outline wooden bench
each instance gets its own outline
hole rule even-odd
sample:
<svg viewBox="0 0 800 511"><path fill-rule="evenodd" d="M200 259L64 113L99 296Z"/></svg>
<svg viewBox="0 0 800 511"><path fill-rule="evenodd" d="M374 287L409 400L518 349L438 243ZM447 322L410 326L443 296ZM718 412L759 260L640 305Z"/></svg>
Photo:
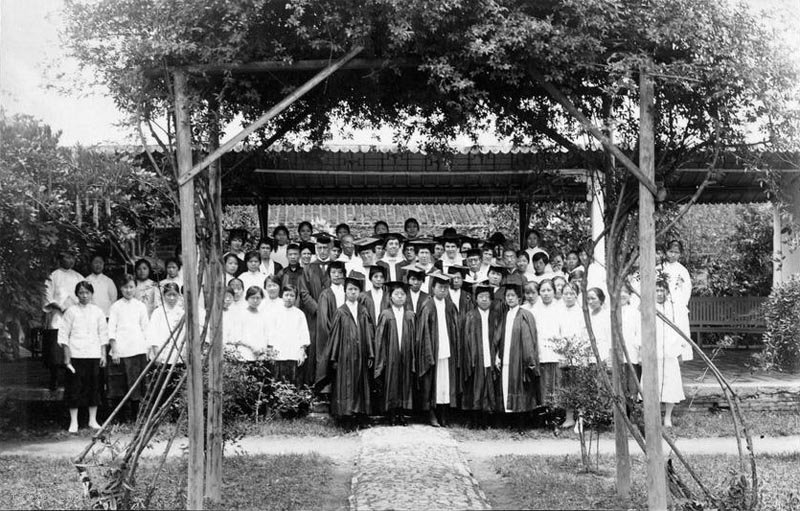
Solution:
<svg viewBox="0 0 800 511"><path fill-rule="evenodd" d="M689 316L691 333L696 335L698 344L702 346L703 333L736 334L763 334L767 328L761 308L767 297L749 297L692 297L689 303Z"/></svg>

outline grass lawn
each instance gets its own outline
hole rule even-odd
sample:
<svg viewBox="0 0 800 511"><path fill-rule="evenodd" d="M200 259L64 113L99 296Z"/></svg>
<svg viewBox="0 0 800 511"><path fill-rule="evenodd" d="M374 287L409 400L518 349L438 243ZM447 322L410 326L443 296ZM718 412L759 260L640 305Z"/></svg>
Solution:
<svg viewBox="0 0 800 511"><path fill-rule="evenodd" d="M612 457L601 456L599 474L580 473L581 465L579 456L546 457L542 456L500 456L488 460L487 466L477 467L476 475L494 508L524 509L607 509L642 508L646 507L644 458L638 456L633 458L633 486L631 503L617 502L614 488L614 462ZM800 454L773 456L761 456L757 459L762 510L791 510L800 508ZM738 458L734 456L688 456L695 470L706 478L706 484L719 495L725 494ZM689 483L689 477L680 466L678 470L685 482ZM692 483L692 488L697 498L702 494Z"/></svg>
<svg viewBox="0 0 800 511"><path fill-rule="evenodd" d="M334 509L346 507L349 483L345 485L335 479L331 460L317 455L283 455L279 456L245 456L229 457L224 460L223 502L221 508L230 509L306 509L315 508ZM82 488L75 469L68 461L13 456L0 458L0 509L86 509L90 503L83 498ZM152 509L185 509L185 463L177 460L167 464L159 477L160 485L150 503ZM147 460L137 472L138 483L143 486L151 480L156 462ZM143 487L135 495L134 499L143 497Z"/></svg>

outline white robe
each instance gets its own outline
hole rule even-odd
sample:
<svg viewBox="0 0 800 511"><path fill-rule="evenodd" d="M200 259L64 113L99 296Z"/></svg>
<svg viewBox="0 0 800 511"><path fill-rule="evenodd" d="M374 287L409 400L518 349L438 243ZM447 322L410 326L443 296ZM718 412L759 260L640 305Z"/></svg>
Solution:
<svg viewBox="0 0 800 511"><path fill-rule="evenodd" d="M446 304L445 300L439 300L434 298L434 304L436 308L437 316L438 349L436 355L437 359L436 372L436 404L450 404L450 382L449 373L450 343L449 334L447 329L446 308Z"/></svg>

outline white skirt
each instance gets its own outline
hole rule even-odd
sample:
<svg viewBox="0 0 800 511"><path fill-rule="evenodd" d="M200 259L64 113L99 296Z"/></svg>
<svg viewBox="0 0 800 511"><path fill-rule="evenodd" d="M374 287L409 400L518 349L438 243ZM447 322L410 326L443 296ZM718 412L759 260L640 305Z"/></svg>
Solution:
<svg viewBox="0 0 800 511"><path fill-rule="evenodd" d="M436 372L436 404L450 404L450 392L449 369L449 358L437 359Z"/></svg>
<svg viewBox="0 0 800 511"><path fill-rule="evenodd" d="M679 363L677 357L658 358L658 376L660 392L660 401L664 403L678 403L684 400L685 396L682 385L682 378Z"/></svg>

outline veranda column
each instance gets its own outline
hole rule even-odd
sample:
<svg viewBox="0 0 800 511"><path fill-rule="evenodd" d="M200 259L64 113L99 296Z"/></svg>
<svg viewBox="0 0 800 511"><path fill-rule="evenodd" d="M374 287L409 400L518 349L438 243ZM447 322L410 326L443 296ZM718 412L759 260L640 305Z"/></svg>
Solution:
<svg viewBox="0 0 800 511"><path fill-rule="evenodd" d="M771 205L773 220L773 250L772 254L773 268L773 277L772 284L773 288L782 282L783 251L782 240L782 219L779 206L773 203Z"/></svg>
<svg viewBox="0 0 800 511"><path fill-rule="evenodd" d="M588 198L590 205L590 210L592 241L594 242L593 261L605 265L605 237L601 238L600 237L606 227L604 221L605 206L603 188L603 176L598 172L592 172L587 178Z"/></svg>
<svg viewBox="0 0 800 511"><path fill-rule="evenodd" d="M792 275L800 275L800 246L793 246L792 240L796 239L796 233L797 225L800 224L800 176L796 174L784 173L782 177L782 189L786 194L789 201L788 208L788 215L781 218L781 228L788 226L793 228L793 235L783 235L779 230L779 235L781 239L780 247L782 259L781 274L781 282L785 282L789 280Z"/></svg>

